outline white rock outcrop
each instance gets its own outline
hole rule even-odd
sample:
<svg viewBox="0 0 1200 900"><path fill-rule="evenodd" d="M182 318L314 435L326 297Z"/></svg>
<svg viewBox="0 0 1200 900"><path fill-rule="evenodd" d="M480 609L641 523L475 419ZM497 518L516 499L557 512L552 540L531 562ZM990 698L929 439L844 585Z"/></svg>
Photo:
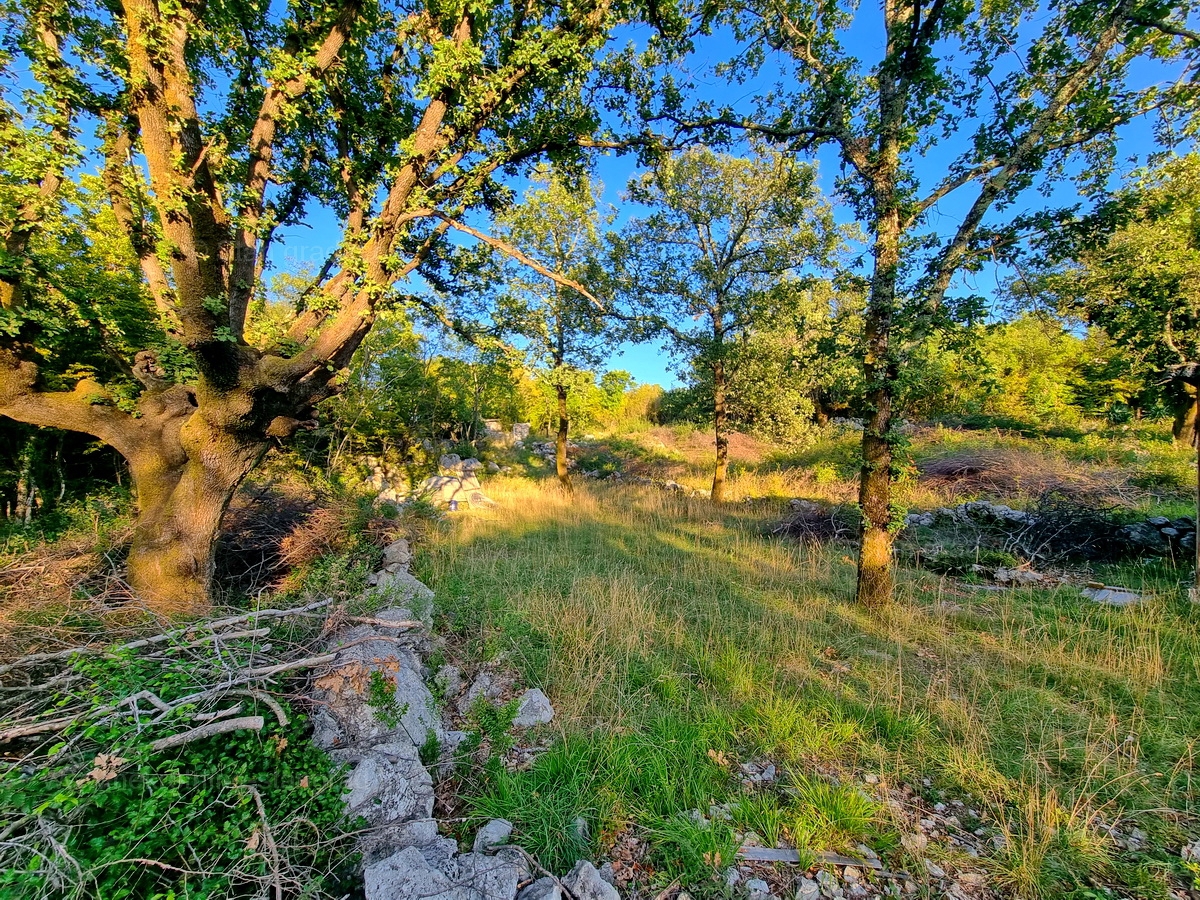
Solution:
<svg viewBox="0 0 1200 900"><path fill-rule="evenodd" d="M456 841L441 835L434 817L434 780L428 766L453 765L452 760L421 759L428 748L453 749L467 734L447 728L426 679L433 680L422 658L429 650L433 592L406 570L412 558L407 542L397 541L384 550L384 569L371 577L372 591L402 605L386 607L361 623L341 630L328 641L335 656L328 670L313 680L314 742L350 768L344 799L348 814L367 822L359 842L364 861L364 893L366 900L514 900L518 895L525 900L562 900L560 882L550 877L533 881L525 854L509 844L514 824L502 819L491 820L478 830L471 852L461 853ZM617 890L605 882L591 863L580 862L563 880L577 900L619 900ZM547 722L554 715L548 699L540 689L524 692L513 724L520 726ZM501 691L490 674L482 673L466 693L474 701L495 702ZM441 668L440 690L461 685L461 675L454 666Z"/></svg>

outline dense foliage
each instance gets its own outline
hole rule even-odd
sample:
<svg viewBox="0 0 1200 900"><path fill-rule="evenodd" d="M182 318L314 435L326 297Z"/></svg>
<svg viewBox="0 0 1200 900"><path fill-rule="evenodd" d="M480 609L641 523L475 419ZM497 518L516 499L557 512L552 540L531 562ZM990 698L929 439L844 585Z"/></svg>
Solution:
<svg viewBox="0 0 1200 900"><path fill-rule="evenodd" d="M151 748L155 739L175 732L191 710L182 706L174 717L151 725L131 713L98 718L68 729L46 755L30 756L31 766L7 766L0 774L0 812L6 823L6 839L0 854L0 894L17 897L87 896L109 898L209 898L258 894L274 883L290 895L335 896L354 866L354 854L343 807L344 773L307 739L305 719L282 705L288 724L281 724L267 705L251 698L242 711L264 714L268 724L251 737L219 735L164 751ZM78 658L59 679L69 685L56 697L59 709L74 707L81 699L98 710L147 692L168 704L198 690L194 662L183 652L168 662L126 653L107 658Z"/></svg>

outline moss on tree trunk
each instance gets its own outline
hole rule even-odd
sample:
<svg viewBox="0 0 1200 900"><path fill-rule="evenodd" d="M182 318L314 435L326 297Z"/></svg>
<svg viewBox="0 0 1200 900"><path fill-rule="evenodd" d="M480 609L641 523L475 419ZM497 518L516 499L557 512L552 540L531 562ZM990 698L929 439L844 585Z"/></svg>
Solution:
<svg viewBox="0 0 1200 900"><path fill-rule="evenodd" d="M558 429L556 437L556 473L561 486L568 492L573 490L570 478L568 460L568 446L569 420L567 404L567 387L560 382L556 386L556 390L558 410Z"/></svg>
<svg viewBox="0 0 1200 900"><path fill-rule="evenodd" d="M727 416L727 403L724 365L719 359L713 367L714 385L714 428L716 451L713 479L711 489L711 498L713 503L722 503L724 499L728 460L728 437L726 428Z"/></svg>

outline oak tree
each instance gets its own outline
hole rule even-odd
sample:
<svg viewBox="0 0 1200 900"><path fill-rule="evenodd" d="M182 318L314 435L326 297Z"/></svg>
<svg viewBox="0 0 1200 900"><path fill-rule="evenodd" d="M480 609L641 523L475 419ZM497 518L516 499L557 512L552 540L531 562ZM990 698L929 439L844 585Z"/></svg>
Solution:
<svg viewBox="0 0 1200 900"><path fill-rule="evenodd" d="M695 147L661 162L653 171L629 184L630 198L649 207L649 215L631 220L618 237L614 259L626 306L654 332L665 337L686 366L705 369L704 382L711 386L711 412L716 447L711 492L712 502L723 502L728 462L728 396L729 367L738 339L771 318L783 297L829 257L839 242L830 207L820 196L813 167L781 154L766 152L752 158L740 158Z"/></svg>
<svg viewBox="0 0 1200 900"><path fill-rule="evenodd" d="M1200 156L1194 154L1165 163L1116 194L1088 216L1062 224L1059 234L1048 245L1043 269L1014 282L1014 288L1044 292L1040 300L1051 299L1059 312L1099 327L1124 350L1131 373L1161 385L1174 416L1173 433L1177 442L1191 447L1196 443L1198 390L1200 382Z"/></svg>
<svg viewBox="0 0 1200 900"><path fill-rule="evenodd" d="M569 395L573 389L594 383L592 373L620 343L623 324L609 316L606 304L595 295L606 293L600 285L603 280L604 232L613 216L600 210L600 192L586 176L577 176L574 184L546 167L536 173L535 184L525 194L522 202L498 216L497 236L509 246L517 247L555 277L539 272L508 255L498 252L500 290L494 302L492 318L500 335L520 341L532 366L553 386L557 412L555 472L563 489L571 491L567 451L570 426Z"/></svg>
<svg viewBox="0 0 1200 900"><path fill-rule="evenodd" d="M127 462L137 494L138 518L128 560L128 581L148 605L164 615L196 612L209 602L215 533L235 489L272 445L312 421L314 406L337 390L337 379L384 307L418 300L405 281L417 270L436 283L445 254L442 236L473 209L492 210L509 200L497 177L546 152L567 153L598 126L585 94L589 74L611 28L634 10L610 0L557 3L522 0L326 0L272 4L235 0L219 4L138 0L75 4L12 0L3 20L4 93L0 97L0 332L0 414L28 423L85 432L116 448ZM328 254L281 329L248 329L279 239L304 221L315 222Z"/></svg>
<svg viewBox="0 0 1200 900"><path fill-rule="evenodd" d="M886 605L894 596L893 542L902 517L892 503L893 466L899 441L896 406L908 353L959 313L957 299L974 313L978 298L955 296L956 277L989 261L1012 205L1029 200L1028 189L1047 186L1056 176L1075 174L1083 191L1101 187L1114 162L1116 129L1134 119L1191 96L1193 89L1178 55L1195 51L1200 38L1189 26L1190 2L1062 0L1048 4L1027 0L980 4L964 0L886 0L878 7L849 7L834 0L754 0L720 5L718 14L742 40L741 53L725 70L743 78L763 77L771 87L759 94L754 110L708 106L683 113L681 103L660 108L656 118L683 128L721 133L751 131L799 154L832 146L843 168L838 190L868 236L870 287L864 321L864 428L859 499L862 521L856 597L866 606Z"/></svg>

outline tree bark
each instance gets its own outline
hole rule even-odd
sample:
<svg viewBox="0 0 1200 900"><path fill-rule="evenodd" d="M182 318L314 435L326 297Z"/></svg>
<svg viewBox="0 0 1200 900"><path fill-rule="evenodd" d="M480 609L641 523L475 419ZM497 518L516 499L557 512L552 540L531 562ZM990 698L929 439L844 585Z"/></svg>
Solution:
<svg viewBox="0 0 1200 900"><path fill-rule="evenodd" d="M867 356L864 367L868 389L865 399L867 415L865 420L862 446L863 462L860 478L859 501L862 519L856 597L859 603L870 608L878 608L891 603L894 594L893 549L894 538L891 528L891 497L893 453L890 437L896 376L888 350L891 322L891 304L873 303L866 319ZM889 265L893 287L895 263ZM894 244L898 252L897 232Z"/></svg>
<svg viewBox="0 0 1200 900"><path fill-rule="evenodd" d="M555 385L557 398L558 412L558 429L556 439L556 468L557 476L564 490L569 492L573 491L569 473L567 447L569 424L567 401L568 394L566 386L560 382Z"/></svg>
<svg viewBox="0 0 1200 900"><path fill-rule="evenodd" d="M0 346L0 414L35 426L60 428L94 435L119 452L129 465L139 509L128 559L128 582L134 593L152 612L166 617L201 613L210 605L215 540L222 516L236 488L261 459L273 437L286 437L300 424L298 420L279 415L289 398L268 390L250 389L222 392L177 386L148 388L139 399L137 416L121 409L101 385L82 379L72 391L42 391L36 364L29 357Z"/></svg>
<svg viewBox="0 0 1200 900"><path fill-rule="evenodd" d="M1190 384L1184 383L1177 394L1173 405L1175 413L1173 427L1174 440L1178 443L1187 446L1193 446L1196 442L1198 419L1198 388Z"/></svg>
<svg viewBox="0 0 1200 900"><path fill-rule="evenodd" d="M728 438L726 428L727 417L726 374L722 360L717 360L713 366L714 389L714 428L716 451L713 480L711 490L711 501L720 504L724 501L728 456Z"/></svg>
<svg viewBox="0 0 1200 900"><path fill-rule="evenodd" d="M1200 603L1200 429L1193 428L1193 446L1195 447L1197 464L1196 469L1197 480L1196 503L1196 516L1195 521L1198 529L1194 532L1194 566L1194 582L1191 592L1191 599L1193 603Z"/></svg>
<svg viewBox="0 0 1200 900"><path fill-rule="evenodd" d="M894 597L893 534L891 529L892 445L892 416L899 369L891 345L903 229L899 180L901 136L905 118L908 80L902 77L904 45L913 9L893 0L885 0L884 11L888 34L887 58L879 78L879 140L877 158L868 168L875 219L874 266L864 324L865 354L864 428L862 445L863 463L860 478L859 503L862 517L856 591L857 602L871 609L889 605Z"/></svg>
<svg viewBox="0 0 1200 900"><path fill-rule="evenodd" d="M265 454L266 443L245 441L216 429L197 413L180 429L180 446L153 453L131 465L139 512L127 562L128 581L137 596L154 612L167 618L203 613L211 605L216 540L223 516L238 486ZM164 465L163 460L178 460L182 451L183 461Z"/></svg>

